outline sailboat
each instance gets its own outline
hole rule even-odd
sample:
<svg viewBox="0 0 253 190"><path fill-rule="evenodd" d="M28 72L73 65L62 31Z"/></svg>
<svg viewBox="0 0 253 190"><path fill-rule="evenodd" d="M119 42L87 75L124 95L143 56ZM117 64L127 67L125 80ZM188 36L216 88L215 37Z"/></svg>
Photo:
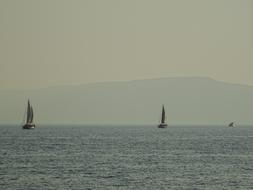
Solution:
<svg viewBox="0 0 253 190"><path fill-rule="evenodd" d="M26 122L23 126L23 129L33 129L35 128L35 124L33 122L34 112L33 114L33 109L28 99L28 103L26 113Z"/></svg>
<svg viewBox="0 0 253 190"><path fill-rule="evenodd" d="M158 126L158 128L166 128L168 126L166 122L165 121L165 109L163 105L162 109L162 113L161 122Z"/></svg>
<svg viewBox="0 0 253 190"><path fill-rule="evenodd" d="M229 127L235 127L235 122L231 122L228 126Z"/></svg>

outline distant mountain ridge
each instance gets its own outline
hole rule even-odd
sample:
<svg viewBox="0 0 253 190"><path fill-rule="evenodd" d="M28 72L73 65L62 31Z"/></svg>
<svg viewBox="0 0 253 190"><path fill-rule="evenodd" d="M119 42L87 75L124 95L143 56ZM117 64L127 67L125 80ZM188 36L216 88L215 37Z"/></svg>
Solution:
<svg viewBox="0 0 253 190"><path fill-rule="evenodd" d="M102 124L106 123L117 124L155 124L159 122L161 106L165 105L168 120L168 124L225 124L233 121L244 124L249 124L253 123L253 86L226 83L203 77L185 77L181 78L166 78L116 82L109 82L70 86L60 86L41 89L10 91L12 90L0 90L0 123L21 123L27 99L29 98L34 105L35 119L38 123L72 124Z"/></svg>

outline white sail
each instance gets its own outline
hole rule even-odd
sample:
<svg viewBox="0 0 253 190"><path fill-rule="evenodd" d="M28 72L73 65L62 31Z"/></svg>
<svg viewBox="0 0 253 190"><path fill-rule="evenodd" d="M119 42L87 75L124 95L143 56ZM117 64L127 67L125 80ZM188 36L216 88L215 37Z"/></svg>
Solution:
<svg viewBox="0 0 253 190"><path fill-rule="evenodd" d="M163 105L162 109L161 122L158 126L158 128L166 128L167 127L166 120L166 115L164 105Z"/></svg>
<svg viewBox="0 0 253 190"><path fill-rule="evenodd" d="M165 110L164 105L162 109L162 114L161 123L165 123Z"/></svg>
<svg viewBox="0 0 253 190"><path fill-rule="evenodd" d="M27 116L26 123L29 124L33 123L33 119L34 115L32 106L31 105L29 99L28 101L27 112Z"/></svg>
<svg viewBox="0 0 253 190"><path fill-rule="evenodd" d="M35 128L35 124L33 123L34 115L33 109L31 105L29 99L28 101L26 113L26 122L23 126L22 128L25 129L33 129Z"/></svg>
<svg viewBox="0 0 253 190"><path fill-rule="evenodd" d="M29 100L28 99L27 112L27 116L26 123L30 123L30 122L31 108Z"/></svg>
<svg viewBox="0 0 253 190"><path fill-rule="evenodd" d="M30 123L33 123L33 109L31 105L30 110Z"/></svg>

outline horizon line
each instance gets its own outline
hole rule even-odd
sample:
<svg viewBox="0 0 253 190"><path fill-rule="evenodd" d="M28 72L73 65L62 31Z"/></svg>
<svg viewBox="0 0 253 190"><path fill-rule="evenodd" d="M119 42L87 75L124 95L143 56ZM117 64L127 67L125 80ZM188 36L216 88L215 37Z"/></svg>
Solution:
<svg viewBox="0 0 253 190"><path fill-rule="evenodd" d="M160 123L103 123L63 123L42 123L38 122L37 125L42 126L49 126L47 125L56 126L60 126L58 125L64 126L68 125L77 126L156 126ZM184 127L191 126L197 127L216 126L227 126L227 123L209 123L211 124L203 123L172 123L167 125L169 126L167 127L180 126L186 126ZM22 124L18 123L0 123L0 127L3 126L22 126ZM253 126L253 123L238 123L237 126Z"/></svg>

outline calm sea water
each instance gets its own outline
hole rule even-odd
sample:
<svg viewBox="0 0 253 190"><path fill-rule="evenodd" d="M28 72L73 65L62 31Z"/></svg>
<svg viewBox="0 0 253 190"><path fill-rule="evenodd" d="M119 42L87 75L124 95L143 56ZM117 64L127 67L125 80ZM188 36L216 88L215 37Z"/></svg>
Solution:
<svg viewBox="0 0 253 190"><path fill-rule="evenodd" d="M19 190L74 189L172 189L210 189L214 190L223 189L253 189L253 127L244 127L232 128L213 126L198 127L182 126L175 126L165 129L158 129L154 126L41 126L34 130L24 130L16 126L0 126L0 189L7 190L21 189Z"/></svg>

